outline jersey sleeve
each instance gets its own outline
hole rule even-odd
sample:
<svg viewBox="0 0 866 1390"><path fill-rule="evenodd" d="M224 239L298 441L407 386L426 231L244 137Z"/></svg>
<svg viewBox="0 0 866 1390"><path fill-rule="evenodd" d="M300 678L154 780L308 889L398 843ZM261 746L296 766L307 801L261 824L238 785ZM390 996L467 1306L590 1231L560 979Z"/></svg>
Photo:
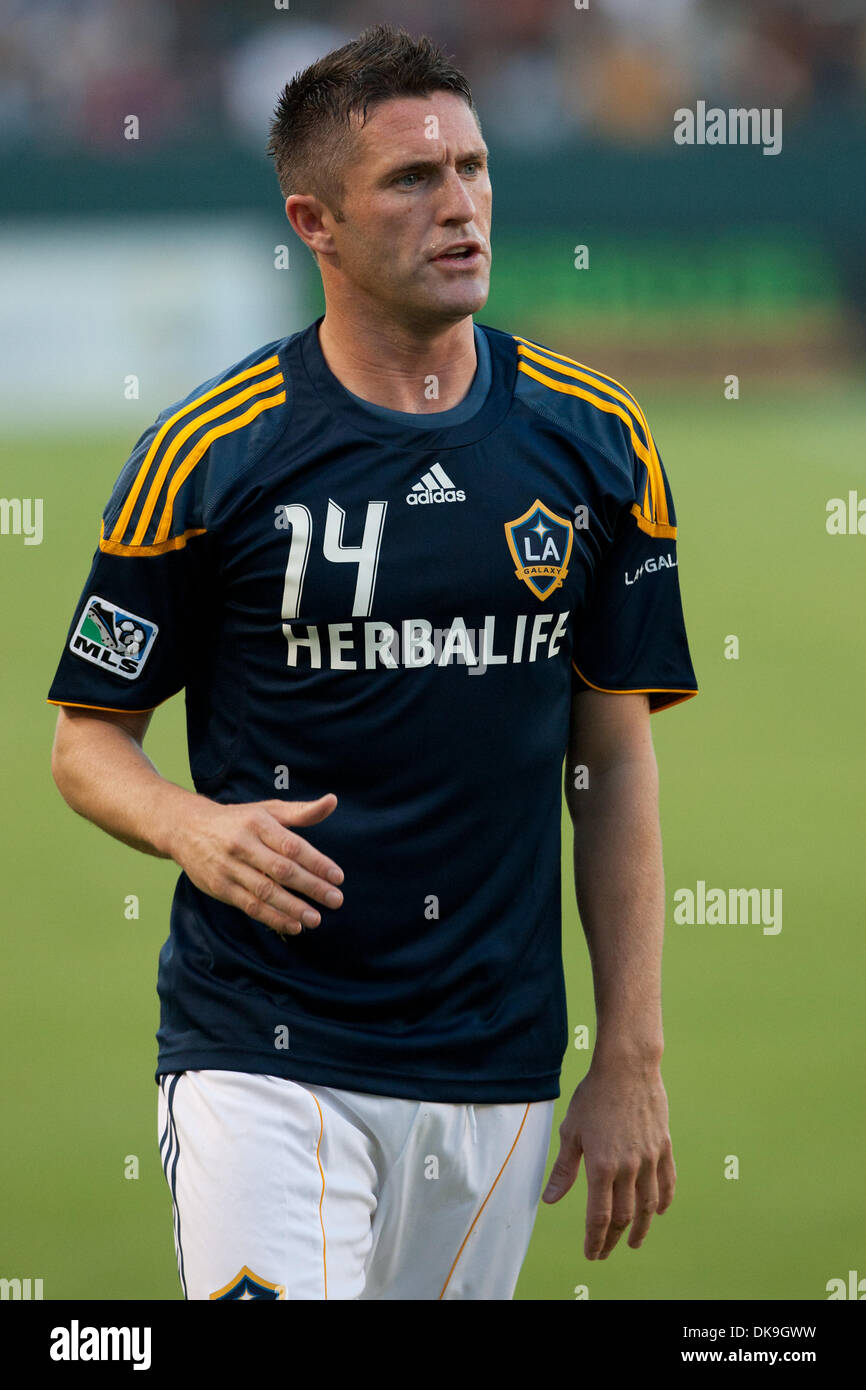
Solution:
<svg viewBox="0 0 866 1390"><path fill-rule="evenodd" d="M648 693L651 711L666 708L692 697L698 690L687 639L679 581L676 516L670 485L643 415L632 434L631 474L634 482L633 494L619 512L613 535L598 564L588 607L577 619L572 662L576 687L615 693Z"/></svg>
<svg viewBox="0 0 866 1390"><path fill-rule="evenodd" d="M101 518L98 545L69 627L62 655L48 695L50 703L138 713L153 708L179 691L187 682L206 596L214 582L214 546L204 521L204 483L206 464L201 450L180 448L167 420L162 415L140 438L118 478Z"/></svg>

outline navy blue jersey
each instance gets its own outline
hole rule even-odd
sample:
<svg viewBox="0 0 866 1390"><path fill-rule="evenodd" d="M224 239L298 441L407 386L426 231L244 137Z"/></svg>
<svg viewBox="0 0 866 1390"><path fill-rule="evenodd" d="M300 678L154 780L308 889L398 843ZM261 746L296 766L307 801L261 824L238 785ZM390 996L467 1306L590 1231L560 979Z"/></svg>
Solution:
<svg viewBox="0 0 866 1390"><path fill-rule="evenodd" d="M648 692L653 710L682 701L697 690L679 600L674 501L646 419L633 396L607 376L520 337L476 324L480 367L468 399L442 415L411 416L370 406L341 386L321 354L316 323L264 347L164 411L138 441L104 510L99 543L48 698L55 703L129 711L148 710L185 689L190 764L196 790L221 803L313 799L334 791L339 805L324 822L299 832L344 869L344 904L298 936L283 937L178 878L158 979L161 1013L157 1072L215 1068L264 1073L380 1094L453 1102L505 1102L555 1098L567 1035L560 913L562 771L574 688Z"/></svg>

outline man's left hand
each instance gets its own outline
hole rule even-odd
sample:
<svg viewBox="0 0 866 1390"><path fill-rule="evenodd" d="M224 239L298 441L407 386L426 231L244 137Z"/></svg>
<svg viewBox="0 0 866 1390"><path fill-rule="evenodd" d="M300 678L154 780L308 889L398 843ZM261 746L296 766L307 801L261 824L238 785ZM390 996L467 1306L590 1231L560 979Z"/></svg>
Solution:
<svg viewBox="0 0 866 1390"><path fill-rule="evenodd" d="M627 1244L635 1250L642 1244L654 1215L665 1212L673 1200L676 1174L668 1123L668 1101L658 1065L602 1064L595 1060L573 1095L560 1129L560 1149L542 1198L548 1205L561 1199L574 1184L584 1154L588 1187L585 1250L586 1259L607 1258L625 1229L631 1226Z"/></svg>

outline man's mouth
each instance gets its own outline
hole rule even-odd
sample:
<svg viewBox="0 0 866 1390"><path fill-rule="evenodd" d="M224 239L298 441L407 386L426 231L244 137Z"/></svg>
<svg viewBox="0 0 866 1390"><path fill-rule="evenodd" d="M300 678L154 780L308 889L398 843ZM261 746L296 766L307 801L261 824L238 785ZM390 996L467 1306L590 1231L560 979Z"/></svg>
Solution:
<svg viewBox="0 0 866 1390"><path fill-rule="evenodd" d="M443 264L456 264L473 267L479 265L482 258L481 249L478 243L474 242L458 244L446 249L433 258L436 263Z"/></svg>

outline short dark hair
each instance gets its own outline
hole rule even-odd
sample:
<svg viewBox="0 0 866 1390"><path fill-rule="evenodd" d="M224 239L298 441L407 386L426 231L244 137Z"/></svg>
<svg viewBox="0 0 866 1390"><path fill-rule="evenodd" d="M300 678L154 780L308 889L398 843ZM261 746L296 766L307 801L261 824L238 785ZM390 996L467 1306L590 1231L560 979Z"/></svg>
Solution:
<svg viewBox="0 0 866 1390"><path fill-rule="evenodd" d="M364 30L358 38L329 53L292 78L278 97L266 152L274 159L279 185L284 198L295 192L317 195L339 218L339 205L345 193L343 171L353 140L352 117L359 113L362 126L374 105L394 97L427 96L438 90L454 92L465 100L481 127L466 77L427 35L414 39L403 29L379 23Z"/></svg>

